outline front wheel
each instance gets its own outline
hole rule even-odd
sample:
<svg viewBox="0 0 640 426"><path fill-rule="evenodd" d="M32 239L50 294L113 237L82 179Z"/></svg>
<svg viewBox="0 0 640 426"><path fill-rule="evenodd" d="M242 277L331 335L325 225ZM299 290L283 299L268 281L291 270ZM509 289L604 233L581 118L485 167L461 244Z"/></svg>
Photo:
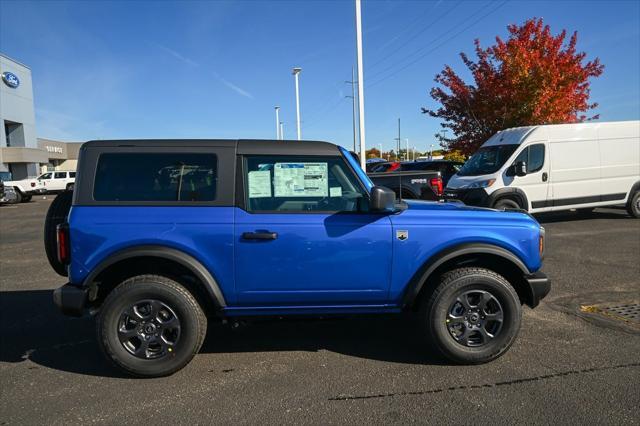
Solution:
<svg viewBox="0 0 640 426"><path fill-rule="evenodd" d="M169 375L183 368L198 352L204 340L207 326L205 314L191 293L178 283L168 278L155 275L141 275L126 280L117 286L107 297L101 309L97 323L98 340L105 355L117 366L131 374L143 377L157 377Z"/></svg>
<svg viewBox="0 0 640 426"><path fill-rule="evenodd" d="M514 341L519 331L521 318L521 304L514 289L504 277L488 269L471 267L453 270L442 275L440 282L423 307L420 317L426 332L440 353L453 362L461 364L480 364L496 359L507 351Z"/></svg>
<svg viewBox="0 0 640 426"><path fill-rule="evenodd" d="M520 204L516 201L512 199L508 198L503 198L499 200L494 204L493 208L497 210L514 209L519 209L521 208Z"/></svg>

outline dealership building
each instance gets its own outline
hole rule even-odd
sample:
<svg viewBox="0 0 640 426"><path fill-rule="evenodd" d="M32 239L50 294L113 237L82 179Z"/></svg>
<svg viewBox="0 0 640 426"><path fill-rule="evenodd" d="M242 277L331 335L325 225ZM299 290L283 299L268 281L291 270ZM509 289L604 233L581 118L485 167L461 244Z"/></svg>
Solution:
<svg viewBox="0 0 640 426"><path fill-rule="evenodd" d="M0 73L2 80L0 84L0 122L3 128L0 134L0 172L11 172L13 180L19 180L31 176L38 176L42 171L57 170L75 170L80 144L37 138L36 132L34 102L31 71L27 66L0 53Z"/></svg>

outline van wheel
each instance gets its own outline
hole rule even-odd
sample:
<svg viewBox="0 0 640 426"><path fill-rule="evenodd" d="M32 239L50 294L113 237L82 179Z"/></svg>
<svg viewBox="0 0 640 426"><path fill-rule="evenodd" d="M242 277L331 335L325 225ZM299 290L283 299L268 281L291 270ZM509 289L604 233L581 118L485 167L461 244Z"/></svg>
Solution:
<svg viewBox="0 0 640 426"><path fill-rule="evenodd" d="M629 214L635 218L640 218L640 191L636 191L630 199L627 205L627 210Z"/></svg>
<svg viewBox="0 0 640 426"><path fill-rule="evenodd" d="M455 363L464 364L480 364L496 359L505 353L515 340L520 327L521 317L521 304L515 290L504 277L487 269L470 267L457 269L443 274L438 285L423 307L420 317L426 332L440 353Z"/></svg>
<svg viewBox="0 0 640 426"><path fill-rule="evenodd" d="M66 190L69 191L73 191L74 189L74 183L70 183L66 185Z"/></svg>
<svg viewBox="0 0 640 426"><path fill-rule="evenodd" d="M157 377L169 375L183 368L198 352L204 340L207 326L206 318L201 308L191 293L178 283L166 277L154 275L140 275L126 280L117 286L107 297L100 311L97 322L98 340L104 353L116 366L133 375L144 377Z"/></svg>
<svg viewBox="0 0 640 426"><path fill-rule="evenodd" d="M518 202L512 199L508 198L504 198L497 200L494 205L493 208L498 210L513 209L518 209L522 208Z"/></svg>
<svg viewBox="0 0 640 426"><path fill-rule="evenodd" d="M73 192L64 192L55 197L48 209L44 226L44 243L46 255L51 266L58 275L67 276L67 271L65 265L60 262L57 257L57 226L65 222L72 205Z"/></svg>

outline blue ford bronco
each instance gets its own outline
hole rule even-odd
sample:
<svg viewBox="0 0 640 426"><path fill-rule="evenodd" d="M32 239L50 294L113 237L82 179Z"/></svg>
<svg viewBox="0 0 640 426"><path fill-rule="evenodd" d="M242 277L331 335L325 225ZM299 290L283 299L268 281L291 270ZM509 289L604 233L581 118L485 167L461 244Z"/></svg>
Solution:
<svg viewBox="0 0 640 426"><path fill-rule="evenodd" d="M523 303L534 308L550 289L549 280L540 270L544 253L544 230L528 213L467 207L462 204L397 200L390 189L373 185L350 153L339 146L323 142L236 140L134 140L86 142L81 148L75 189L59 195L50 206L45 225L45 246L50 263L58 273L68 277L69 283L54 291L54 302L64 314L79 316L86 312L97 313L97 337L106 357L130 374L149 377L172 374L186 365L201 348L209 320L243 317L411 312L420 323L421 335L453 363L474 364L490 361L507 352L519 330Z"/></svg>

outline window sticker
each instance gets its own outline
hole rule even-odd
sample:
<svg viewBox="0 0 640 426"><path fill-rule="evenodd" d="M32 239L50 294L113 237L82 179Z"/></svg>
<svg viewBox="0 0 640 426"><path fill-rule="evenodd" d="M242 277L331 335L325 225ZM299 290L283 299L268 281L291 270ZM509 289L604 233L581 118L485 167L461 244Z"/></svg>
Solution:
<svg viewBox="0 0 640 426"><path fill-rule="evenodd" d="M250 171L248 174L248 186L249 198L266 198L272 196L271 187L271 175L269 170L262 171Z"/></svg>
<svg viewBox="0 0 640 426"><path fill-rule="evenodd" d="M328 163L276 163L274 166L274 185L275 197L326 197L328 194Z"/></svg>
<svg viewBox="0 0 640 426"><path fill-rule="evenodd" d="M341 197L342 195L342 188L340 187L331 187L330 190L330 197Z"/></svg>

